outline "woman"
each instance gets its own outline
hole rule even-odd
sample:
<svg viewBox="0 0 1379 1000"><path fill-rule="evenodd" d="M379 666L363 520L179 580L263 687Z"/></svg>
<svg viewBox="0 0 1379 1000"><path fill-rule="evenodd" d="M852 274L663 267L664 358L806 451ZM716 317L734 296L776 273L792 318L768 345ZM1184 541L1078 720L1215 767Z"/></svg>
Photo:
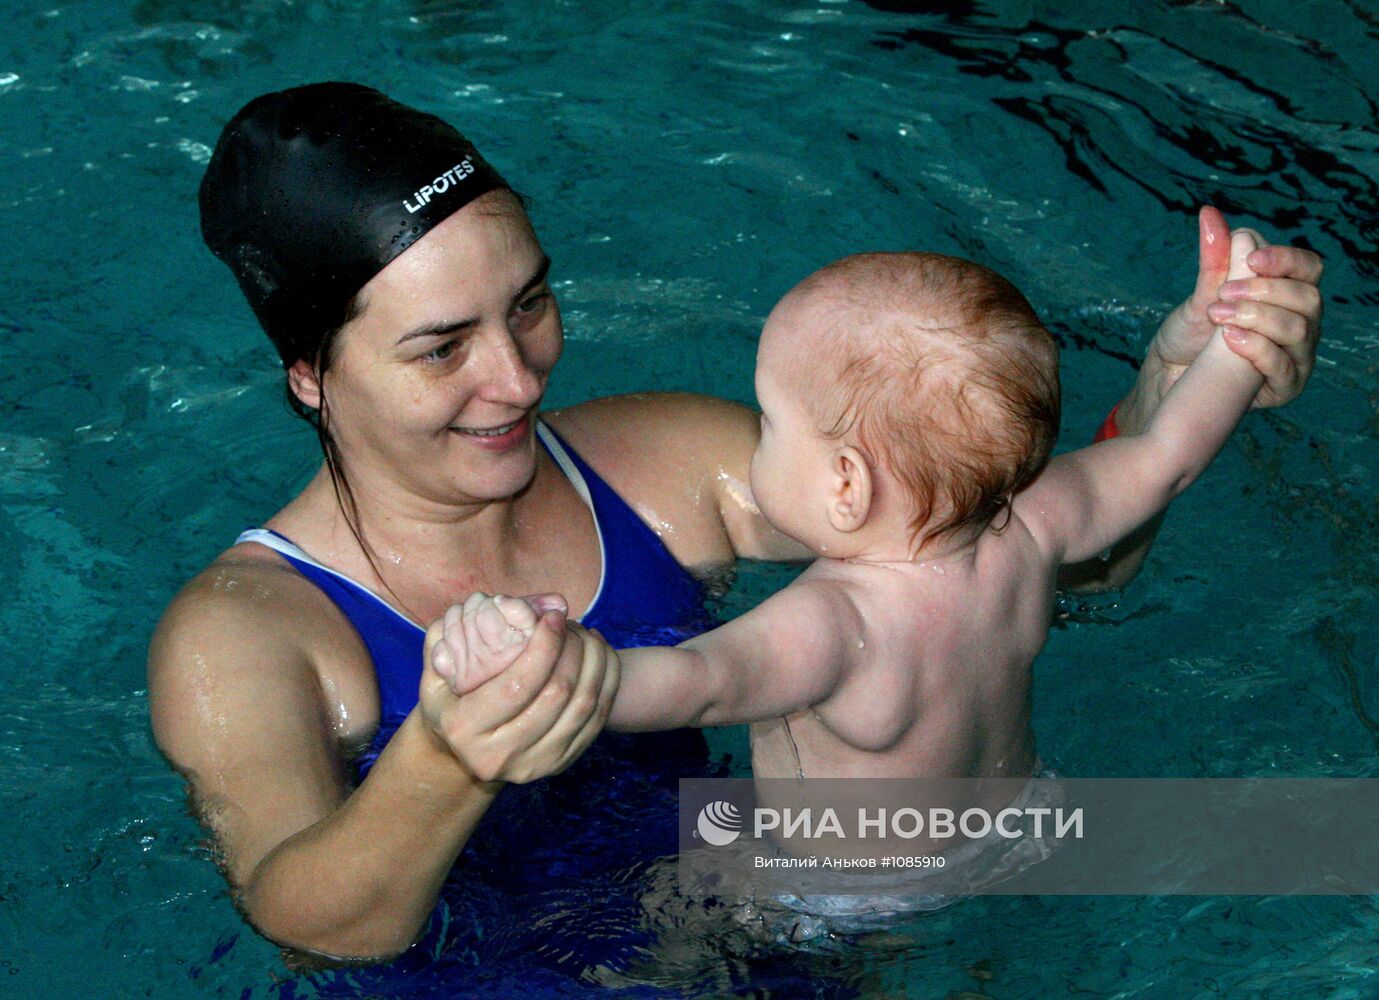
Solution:
<svg viewBox="0 0 1379 1000"><path fill-rule="evenodd" d="M317 84L251 101L225 128L202 185L203 235L232 269L282 358L293 407L317 420L327 462L302 494L194 578L168 608L150 650L150 693L155 734L217 840L228 880L249 920L271 940L328 956L374 958L399 954L417 937L462 849L477 836L459 880L522 880L532 854L580 829L565 810L612 772L662 771L667 780L605 796L597 806L639 823L673 810L673 774L703 766L697 735L658 745L625 744L547 788L538 822L483 820L504 786L561 773L594 741L617 683L609 664L564 623L564 608L549 595L538 639L515 669L459 701L421 670L423 625L472 591L565 594L570 617L603 630L614 644L677 640L702 623L702 589L691 573L744 558L794 559L803 553L759 518L743 484L758 430L755 413L718 399L666 395L597 400L536 420L540 400L563 343L560 315L547 283L547 261L516 196L464 138L444 123L354 84ZM1309 251L1272 247L1250 261L1263 276L1232 303L1214 301L1225 270L1224 221L1204 212L1203 264L1196 293L1165 322L1117 419L1123 432L1135 432L1218 320L1236 325L1235 347L1267 376L1260 404L1275 405L1300 392L1315 354L1320 262ZM599 839L531 868L534 882L587 856L617 856ZM1143 548L1112 565L1111 574L1133 573ZM658 539L632 509L672 527Z"/></svg>

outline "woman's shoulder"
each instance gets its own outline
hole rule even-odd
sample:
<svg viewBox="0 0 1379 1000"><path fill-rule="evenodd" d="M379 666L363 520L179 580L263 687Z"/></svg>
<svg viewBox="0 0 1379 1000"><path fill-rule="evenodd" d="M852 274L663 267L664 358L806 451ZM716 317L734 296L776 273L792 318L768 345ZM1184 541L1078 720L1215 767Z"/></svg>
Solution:
<svg viewBox="0 0 1379 1000"><path fill-rule="evenodd" d="M542 416L617 491L635 496L663 491L701 493L704 482L725 473L744 479L759 433L758 414L743 405L709 396L686 393L639 393L596 399Z"/></svg>
<svg viewBox="0 0 1379 1000"><path fill-rule="evenodd" d="M226 639L216 649L233 650L254 641L291 652L324 628L351 631L347 621L319 589L293 568L278 551L266 544L245 539L224 550L183 586L165 610L155 635L153 652L157 652L160 638L189 632L196 636L212 636ZM320 516L322 491L315 481L268 521L265 526L298 540Z"/></svg>
<svg viewBox="0 0 1379 1000"><path fill-rule="evenodd" d="M285 608L309 611L319 592L276 553L261 544L236 544L219 554L212 562L185 584L170 603L160 623L159 630L190 626L200 630L225 626L237 632L251 625L273 628L274 623L282 621Z"/></svg>
<svg viewBox="0 0 1379 1000"><path fill-rule="evenodd" d="M734 555L719 503L703 503L731 485L744 483L759 430L757 414L745 406L713 397L686 393L639 393L594 400L542 416L603 479L646 519L646 511L653 511L662 538L682 565L730 563Z"/></svg>
<svg viewBox="0 0 1379 1000"><path fill-rule="evenodd" d="M188 582L172 600L158 624L148 652L149 689L156 733L162 742L165 729L158 722L174 719L180 711L209 697L221 700L223 708L249 706L267 701L317 700L322 689L332 689L358 710L356 717L370 715L362 701L376 701L376 686L367 652L346 619L324 594L268 548L253 543L231 546Z"/></svg>
<svg viewBox="0 0 1379 1000"><path fill-rule="evenodd" d="M740 437L744 428L754 427L758 418L755 411L739 403L707 395L681 392L644 392L599 398L547 413L542 416L574 445L576 437L589 449L621 440L625 446L627 434L650 444L703 444L705 437Z"/></svg>

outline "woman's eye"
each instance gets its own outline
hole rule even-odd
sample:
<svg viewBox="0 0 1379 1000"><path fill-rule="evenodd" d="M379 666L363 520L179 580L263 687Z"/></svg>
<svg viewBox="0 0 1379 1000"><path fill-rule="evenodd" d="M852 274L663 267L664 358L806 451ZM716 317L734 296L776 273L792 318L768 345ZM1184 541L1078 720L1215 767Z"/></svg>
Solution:
<svg viewBox="0 0 1379 1000"><path fill-rule="evenodd" d="M527 314L535 313L541 309L549 298L549 292L541 292L521 301L517 306L517 310L522 313Z"/></svg>
<svg viewBox="0 0 1379 1000"><path fill-rule="evenodd" d="M447 359L454 353L456 346L456 341L452 340L445 342L437 347L421 356L423 361L434 363L443 361Z"/></svg>

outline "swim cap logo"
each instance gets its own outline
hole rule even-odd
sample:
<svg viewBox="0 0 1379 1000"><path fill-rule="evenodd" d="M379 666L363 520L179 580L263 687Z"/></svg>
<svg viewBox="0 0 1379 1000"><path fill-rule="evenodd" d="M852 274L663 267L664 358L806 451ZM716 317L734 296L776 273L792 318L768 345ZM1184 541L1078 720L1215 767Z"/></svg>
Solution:
<svg viewBox="0 0 1379 1000"><path fill-rule="evenodd" d="M736 840L741 833L742 821L740 812L731 802L719 800L710 803L701 810L697 822L697 830L701 839L712 846L725 846Z"/></svg>
<svg viewBox="0 0 1379 1000"><path fill-rule="evenodd" d="M404 206L410 214L414 214L427 204L434 196L442 194L453 185L457 185L464 179L476 171L470 157L465 157L462 161L449 169L430 183L419 188L411 197L416 202L415 206L409 199L404 199Z"/></svg>

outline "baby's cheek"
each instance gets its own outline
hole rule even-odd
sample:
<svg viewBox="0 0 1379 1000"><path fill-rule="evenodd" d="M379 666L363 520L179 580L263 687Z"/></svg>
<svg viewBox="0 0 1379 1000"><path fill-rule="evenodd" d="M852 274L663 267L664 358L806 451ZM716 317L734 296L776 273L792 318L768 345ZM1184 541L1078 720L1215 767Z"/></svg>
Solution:
<svg viewBox="0 0 1379 1000"><path fill-rule="evenodd" d="M761 445L754 450L749 466L748 475L748 484L754 496L759 496L759 485L762 475L762 467L764 463Z"/></svg>

